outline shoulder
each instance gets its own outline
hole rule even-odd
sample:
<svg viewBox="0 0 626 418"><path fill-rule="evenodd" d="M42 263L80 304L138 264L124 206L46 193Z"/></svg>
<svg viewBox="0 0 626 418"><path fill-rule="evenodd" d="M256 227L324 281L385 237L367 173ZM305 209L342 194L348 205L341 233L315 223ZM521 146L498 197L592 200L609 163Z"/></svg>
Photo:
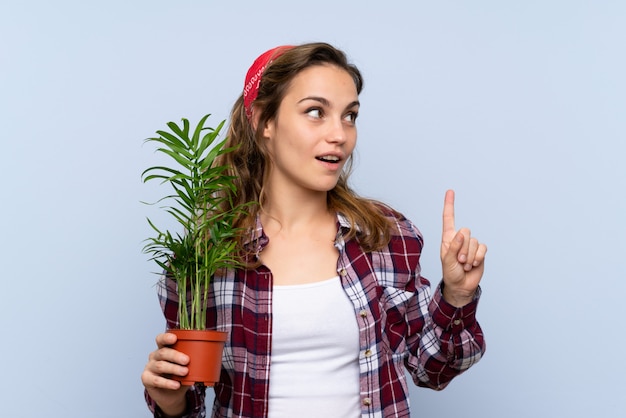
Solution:
<svg viewBox="0 0 626 418"><path fill-rule="evenodd" d="M423 239L421 233L414 223L403 214L387 204L380 202L375 202L374 205L383 215L388 221L390 225L390 229L392 240L395 236L396 239L411 238L419 240L421 245Z"/></svg>

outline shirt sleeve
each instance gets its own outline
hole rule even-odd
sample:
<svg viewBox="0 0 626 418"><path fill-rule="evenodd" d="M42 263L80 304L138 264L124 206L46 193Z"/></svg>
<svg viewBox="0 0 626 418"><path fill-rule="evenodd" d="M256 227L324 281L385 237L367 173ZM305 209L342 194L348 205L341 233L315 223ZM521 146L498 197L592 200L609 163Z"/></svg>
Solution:
<svg viewBox="0 0 626 418"><path fill-rule="evenodd" d="M429 282L425 280L418 288L413 306L407 312L410 334L407 339L410 353L405 362L416 384L438 390L445 388L452 379L465 371L480 360L486 348L482 330L476 318L476 311L481 292L481 288L477 290L474 300L463 307L456 307L448 303L443 297L442 292L443 282L439 284L431 298Z"/></svg>
<svg viewBox="0 0 626 418"><path fill-rule="evenodd" d="M206 417L206 409L204 405L205 393L206 388L201 386L193 386L186 392L187 408L187 412L180 418L202 418ZM147 404L149 409L155 418L163 418L165 417L159 408L146 391L144 391Z"/></svg>

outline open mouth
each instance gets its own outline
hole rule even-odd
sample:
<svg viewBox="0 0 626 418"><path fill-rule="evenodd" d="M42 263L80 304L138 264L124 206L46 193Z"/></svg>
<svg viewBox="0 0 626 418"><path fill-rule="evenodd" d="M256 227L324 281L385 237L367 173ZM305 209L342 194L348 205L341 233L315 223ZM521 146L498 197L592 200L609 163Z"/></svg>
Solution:
<svg viewBox="0 0 626 418"><path fill-rule="evenodd" d="M338 163L340 162L340 158L336 156L332 156L328 155L330 156L322 156L316 157L317 160L328 163Z"/></svg>

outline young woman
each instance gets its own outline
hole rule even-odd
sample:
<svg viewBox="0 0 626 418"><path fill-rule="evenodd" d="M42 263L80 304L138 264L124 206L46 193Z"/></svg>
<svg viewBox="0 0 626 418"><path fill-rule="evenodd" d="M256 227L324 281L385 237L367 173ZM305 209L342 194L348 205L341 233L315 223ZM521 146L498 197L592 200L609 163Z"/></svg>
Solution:
<svg viewBox="0 0 626 418"><path fill-rule="evenodd" d="M362 80L359 70L348 62L344 53L325 43L277 47L260 56L247 73L244 90L233 107L228 137L231 144L240 146L237 152L226 157L239 181L236 202L259 202L255 209L237 221L247 232L240 237L239 248L248 267L217 274L212 283L211 328L228 331L220 382L215 387L214 417L410 417L405 367L417 385L440 389L480 359L485 349L482 331L475 317L486 250L466 229L454 229L454 192L445 193L441 250L443 279L431 295L429 282L420 274L419 259L423 242L419 231L407 218L383 204L357 196L348 186L348 172L357 137L356 124ZM204 387L184 387L167 376L186 374L187 356L170 348L177 337L167 332L156 336L157 348L151 355L142 375L149 407L159 416L204 417ZM160 298L169 328L177 326L177 297L174 283L164 277L160 284Z"/></svg>

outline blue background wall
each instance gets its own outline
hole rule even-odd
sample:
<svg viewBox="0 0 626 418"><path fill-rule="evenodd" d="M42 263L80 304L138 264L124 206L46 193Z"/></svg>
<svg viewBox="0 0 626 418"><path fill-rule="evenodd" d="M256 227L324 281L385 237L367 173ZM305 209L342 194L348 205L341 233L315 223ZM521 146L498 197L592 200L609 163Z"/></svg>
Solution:
<svg viewBox="0 0 626 418"><path fill-rule="evenodd" d="M488 353L481 363L439 393L413 387L411 397L415 417L591 417L626 416L623 309L626 220L624 155L626 135L626 2L603 0L384 2L349 1L285 2L270 0L261 3L151 0L92 2L3 1L0 5L0 166L3 170L0 215L0 304L1 414L7 417L149 417L142 398L141 372L163 322L155 294L155 266L141 253L142 241L151 233L144 217L159 219L159 212L140 203L160 195L156 185L142 185L139 173L158 159L142 141L170 121L213 113L213 123L223 120L240 91L247 68L259 53L278 44L323 40L344 48L365 76L354 187L362 194L387 201L412 219L427 237L422 270L436 284L440 275L438 254L443 196L447 188L457 189L457 224L467 226L490 246L479 317L488 338Z"/></svg>

